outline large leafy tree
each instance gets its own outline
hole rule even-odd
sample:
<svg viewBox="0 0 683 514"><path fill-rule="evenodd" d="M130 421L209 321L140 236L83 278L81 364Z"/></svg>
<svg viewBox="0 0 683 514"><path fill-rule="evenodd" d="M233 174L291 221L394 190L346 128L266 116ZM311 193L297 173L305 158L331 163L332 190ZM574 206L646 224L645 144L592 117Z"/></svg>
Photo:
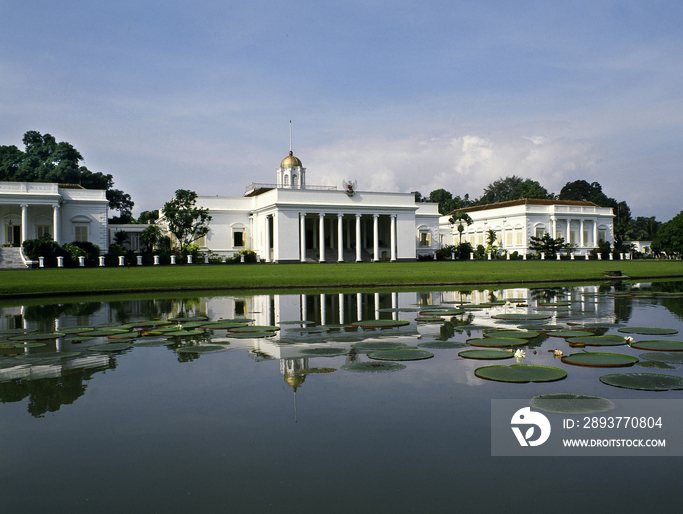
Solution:
<svg viewBox="0 0 683 514"><path fill-rule="evenodd" d="M428 198L428 202L438 203L439 212L443 215L451 213L453 210L467 207L472 205L474 203L469 199L469 195L467 194L462 198L459 196L454 196L449 192L444 189L438 189L431 192Z"/></svg>
<svg viewBox="0 0 683 514"><path fill-rule="evenodd" d="M683 254L683 211L671 219L663 224L652 241L651 247L653 251L659 253L663 252L676 254L680 255Z"/></svg>
<svg viewBox="0 0 683 514"><path fill-rule="evenodd" d="M130 218L134 203L129 195L117 189L113 189L114 181L112 175L99 172L92 172L87 167L79 165L84 157L68 142L57 142L55 138L49 134L42 135L36 131L29 131L24 134L23 141L26 150L22 151L15 146L0 146L0 181L35 182L48 182L74 184L78 184L87 189L105 189L110 209L119 210L121 218Z"/></svg>
<svg viewBox="0 0 683 514"><path fill-rule="evenodd" d="M209 231L208 223L213 219L209 214L209 209L196 206L197 193L189 190L180 189L175 191L175 197L170 201L166 203L162 209L163 215L168 225L169 230L175 237L178 243L180 249L192 243L198 239L206 235Z"/></svg>
<svg viewBox="0 0 683 514"><path fill-rule="evenodd" d="M652 241L657 233L658 229L661 227L662 223L656 220L655 217L641 217L639 216L629 222L626 232L626 238L630 241Z"/></svg>
<svg viewBox="0 0 683 514"><path fill-rule="evenodd" d="M526 179L513 175L505 178L501 178L495 181L484 189L484 194L475 202L479 205L481 205L528 198L554 199L555 195L549 192L538 182L530 179Z"/></svg>

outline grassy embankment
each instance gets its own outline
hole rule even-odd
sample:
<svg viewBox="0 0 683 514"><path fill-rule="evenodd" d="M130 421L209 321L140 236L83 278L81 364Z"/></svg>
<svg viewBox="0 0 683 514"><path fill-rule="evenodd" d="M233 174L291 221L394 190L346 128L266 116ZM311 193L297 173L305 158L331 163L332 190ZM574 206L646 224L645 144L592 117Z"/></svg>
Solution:
<svg viewBox="0 0 683 514"><path fill-rule="evenodd" d="M596 281L605 279L605 271L618 270L632 279L667 277L683 277L683 261L487 261L336 264L250 265L213 265L58 269L6 270L0 271L0 297L5 297L89 293L106 293L130 291L164 291L210 289L261 289L321 287L355 287L484 284L502 284L583 281Z"/></svg>

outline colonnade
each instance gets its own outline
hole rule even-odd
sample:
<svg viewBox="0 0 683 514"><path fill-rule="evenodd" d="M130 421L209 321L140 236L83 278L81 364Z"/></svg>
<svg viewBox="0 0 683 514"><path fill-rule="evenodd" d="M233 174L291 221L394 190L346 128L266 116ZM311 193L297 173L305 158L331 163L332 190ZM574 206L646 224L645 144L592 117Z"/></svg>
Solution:
<svg viewBox="0 0 683 514"><path fill-rule="evenodd" d="M367 241L367 235L369 230L368 223L363 223L363 215L358 213L346 216L342 213L336 213L336 249L334 240L335 230L333 225L334 217L330 217L325 213L316 213L318 226L316 231L314 217L312 248L317 248L319 252L319 262L326 262L326 239L329 235L329 250L337 250L336 262L344 262L344 250L352 250L352 240L355 240L355 262L362 262L362 249L370 245L364 245ZM374 263L380 261L380 241L379 237L380 229L379 222L380 214L372 214L372 259ZM301 212L299 216L300 230L299 228L300 261L306 262L307 243L306 238L306 225L307 213ZM390 260L393 262L397 260L397 223L395 214L390 214L390 240L389 244L390 250ZM330 219L329 234L327 232L325 220ZM351 222L355 219L355 224Z"/></svg>
<svg viewBox="0 0 683 514"><path fill-rule="evenodd" d="M579 222L579 239L578 246L581 248L587 247L584 234L585 221L589 221L592 222L593 228L593 236L592 247L597 247L598 237L597 218L593 218L586 220L584 218L574 219L568 217L566 218L559 218L555 216L551 216L552 230L552 237L556 238L558 222L565 225L566 228L565 233L566 233L565 242L570 243L571 222L574 221Z"/></svg>
<svg viewBox="0 0 683 514"><path fill-rule="evenodd" d="M28 230L29 226L29 219L28 212L30 205L25 203L19 204L20 212L20 241L14 243L20 246L29 238L29 234ZM61 209L59 204L52 205L53 212L52 213L52 232L53 240L59 242L60 234L59 228L61 224ZM7 233L3 236L7 239ZM10 224L5 226L11 226L11 221L10 220ZM38 236L34 234L34 238ZM5 240L6 243L10 241Z"/></svg>

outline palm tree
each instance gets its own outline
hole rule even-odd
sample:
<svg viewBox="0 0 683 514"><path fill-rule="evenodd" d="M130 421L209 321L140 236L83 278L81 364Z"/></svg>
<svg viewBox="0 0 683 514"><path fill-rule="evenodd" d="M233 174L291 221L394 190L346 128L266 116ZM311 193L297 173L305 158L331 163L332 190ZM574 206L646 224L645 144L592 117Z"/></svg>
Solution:
<svg viewBox="0 0 683 514"><path fill-rule="evenodd" d="M467 224L467 227L473 223L472 219L467 213L455 211L449 219L449 223L453 226L457 224L457 229L459 233L459 246L461 243L462 233L464 229L463 222Z"/></svg>

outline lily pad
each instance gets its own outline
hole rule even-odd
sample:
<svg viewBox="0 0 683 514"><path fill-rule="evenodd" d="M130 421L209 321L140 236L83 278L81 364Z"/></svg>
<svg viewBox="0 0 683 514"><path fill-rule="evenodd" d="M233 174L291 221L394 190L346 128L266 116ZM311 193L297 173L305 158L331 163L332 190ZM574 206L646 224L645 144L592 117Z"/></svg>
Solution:
<svg viewBox="0 0 683 514"><path fill-rule="evenodd" d="M637 365L644 368L658 369L662 369L669 370L676 369L677 367L663 362L647 361L638 361Z"/></svg>
<svg viewBox="0 0 683 514"><path fill-rule="evenodd" d="M46 346L46 343L32 342L34 343L28 342L30 343L19 343L14 345L15 348L30 348L41 347Z"/></svg>
<svg viewBox="0 0 683 514"><path fill-rule="evenodd" d="M416 308L381 308L377 310L380 312L417 312L421 310L417 308Z"/></svg>
<svg viewBox="0 0 683 514"><path fill-rule="evenodd" d="M59 339L57 338L64 336L65 334L61 332L56 332L52 333L33 333L11 336L6 339L9 341L30 341L32 342Z"/></svg>
<svg viewBox="0 0 683 514"><path fill-rule="evenodd" d="M459 356L464 358L480 360L493 360L513 358L514 357L513 353L503 350L466 350L458 353Z"/></svg>
<svg viewBox="0 0 683 514"><path fill-rule="evenodd" d="M425 350L413 349L390 349L388 350L383 350L370 352L366 355L372 359L378 360L401 361L405 361L420 360L432 358L435 355Z"/></svg>
<svg viewBox="0 0 683 514"><path fill-rule="evenodd" d="M305 355L320 356L337 356L347 354L349 350L342 348L334 348L320 347L318 348L308 348L299 350L298 353Z"/></svg>
<svg viewBox="0 0 683 514"><path fill-rule="evenodd" d="M555 330L551 331L548 331L545 333L549 336L566 338L581 337L594 336L593 332L586 331L572 330Z"/></svg>
<svg viewBox="0 0 683 514"><path fill-rule="evenodd" d="M195 322L199 322L208 321L209 318L204 316L197 316L195 317L178 317L170 318L171 323L172 322L180 323Z"/></svg>
<svg viewBox="0 0 683 514"><path fill-rule="evenodd" d="M226 334L226 338L237 339L254 339L254 338L258 339L262 338L273 337L277 333L268 331L269 332L252 332L230 333Z"/></svg>
<svg viewBox="0 0 683 514"><path fill-rule="evenodd" d="M312 325L316 323L315 321L297 320L289 320L287 321L281 321L280 320L279 325L290 325L288 324L294 325L298 324L299 325Z"/></svg>
<svg viewBox="0 0 683 514"><path fill-rule="evenodd" d="M414 319L418 322L429 323L441 323L445 322L445 319L441 317L437 316L422 316Z"/></svg>
<svg viewBox="0 0 683 514"><path fill-rule="evenodd" d="M131 344L136 347L151 347L166 346L173 345L175 342L163 339L152 339L154 340L140 341Z"/></svg>
<svg viewBox="0 0 683 514"><path fill-rule="evenodd" d="M600 377L600 381L605 384L611 386L636 390L655 391L679 390L683 389L683 378L671 375L647 373L628 373L626 374L611 374Z"/></svg>
<svg viewBox="0 0 683 514"><path fill-rule="evenodd" d="M582 352L560 357L563 363L582 366L601 367L627 367L632 366L639 361L637 358L626 355L610 353L588 352Z"/></svg>
<svg viewBox="0 0 683 514"><path fill-rule="evenodd" d="M205 334L205 330L175 330L173 331L169 331L163 332L164 337L165 336L179 338L192 337Z"/></svg>
<svg viewBox="0 0 683 514"><path fill-rule="evenodd" d="M472 346L485 347L490 347L497 348L513 346L519 346L528 344L528 341L524 339L514 338L500 338L484 337L482 338L475 338L467 340L467 344Z"/></svg>
<svg viewBox="0 0 683 514"><path fill-rule="evenodd" d="M279 326L265 326L253 325L251 326L245 326L232 328L227 331L237 333L254 332L273 332L281 330Z"/></svg>
<svg viewBox="0 0 683 514"><path fill-rule="evenodd" d="M383 328L398 327L402 326L409 325L409 321L395 320L360 320L351 323L351 325L363 328Z"/></svg>
<svg viewBox="0 0 683 514"><path fill-rule="evenodd" d="M532 407L548 412L553 412L571 414L585 414L595 412L603 412L613 409L615 406L613 402L602 397L578 395L569 393L559 393L555 394L542 395L532 398L531 403Z"/></svg>
<svg viewBox="0 0 683 514"><path fill-rule="evenodd" d="M675 341L653 340L647 340L645 341L634 342L629 345L633 348L644 350L655 351L676 352L683 351L683 342Z"/></svg>
<svg viewBox="0 0 683 514"><path fill-rule="evenodd" d="M464 312L463 310L449 309L442 310L426 310L418 312L420 315L429 316L452 316L460 314Z"/></svg>
<svg viewBox="0 0 683 514"><path fill-rule="evenodd" d="M649 361L669 363L679 364L683 364L683 354L679 353L651 352L653 353L644 353L639 355L640 358Z"/></svg>
<svg viewBox="0 0 683 514"><path fill-rule="evenodd" d="M218 345L200 345L196 346L186 346L177 348L175 352L184 353L213 353L223 351L226 349L222 346Z"/></svg>
<svg viewBox="0 0 683 514"><path fill-rule="evenodd" d="M617 329L620 332L625 333L629 333L643 335L670 335L677 334L678 330L666 328L648 327L625 327Z"/></svg>
<svg viewBox="0 0 683 514"><path fill-rule="evenodd" d="M376 373L381 372L390 372L405 369L406 365L396 362L374 361L372 362L354 362L342 365L341 369L352 372Z"/></svg>
<svg viewBox="0 0 683 514"><path fill-rule="evenodd" d="M334 368L325 367L321 368L310 368L304 369L297 371L297 374L317 374L330 373L336 371L336 369Z"/></svg>
<svg viewBox="0 0 683 514"><path fill-rule="evenodd" d="M551 318L551 315L541 314L532 314L534 313L520 314L511 313L509 314L502 314L490 316L494 319L505 320L540 320L547 319Z"/></svg>
<svg viewBox="0 0 683 514"><path fill-rule="evenodd" d="M361 342L352 344L351 347L355 349L368 350L381 350L402 348L408 346L404 343L396 342L381 342L379 341L375 342L372 341L368 342Z"/></svg>
<svg viewBox="0 0 683 514"><path fill-rule="evenodd" d="M16 357L18 359L22 360L26 359L31 360L52 360L75 357L79 355L82 352L72 351L70 352L45 352L39 353L23 354Z"/></svg>
<svg viewBox="0 0 683 514"><path fill-rule="evenodd" d="M532 339L541 335L537 332L508 330L509 331L502 330L496 331L486 332L482 335L486 338L509 338L528 339Z"/></svg>
<svg viewBox="0 0 683 514"><path fill-rule="evenodd" d="M417 346L421 348L436 349L453 349L464 348L468 347L466 343L451 341L435 341L431 342L419 343Z"/></svg>
<svg viewBox="0 0 683 514"><path fill-rule="evenodd" d="M595 336L573 337L567 338L567 343L582 343L589 346L612 346L625 345L626 341L624 337L616 335L604 335L600 336Z"/></svg>
<svg viewBox="0 0 683 514"><path fill-rule="evenodd" d="M564 370L557 368L548 366L524 364L514 364L509 366L501 365L488 366L475 369L474 374L478 377L484 379L503 382L519 383L538 382L547 382L558 381L566 378L567 374Z"/></svg>
<svg viewBox="0 0 683 514"><path fill-rule="evenodd" d="M318 326L314 327L292 327L284 329L289 332L295 332L303 334L310 334L323 333L328 331L328 329L322 326Z"/></svg>
<svg viewBox="0 0 683 514"><path fill-rule="evenodd" d="M119 351L127 349L132 347L130 343L115 343L101 344L88 347L87 350L92 351L103 351L108 352Z"/></svg>

